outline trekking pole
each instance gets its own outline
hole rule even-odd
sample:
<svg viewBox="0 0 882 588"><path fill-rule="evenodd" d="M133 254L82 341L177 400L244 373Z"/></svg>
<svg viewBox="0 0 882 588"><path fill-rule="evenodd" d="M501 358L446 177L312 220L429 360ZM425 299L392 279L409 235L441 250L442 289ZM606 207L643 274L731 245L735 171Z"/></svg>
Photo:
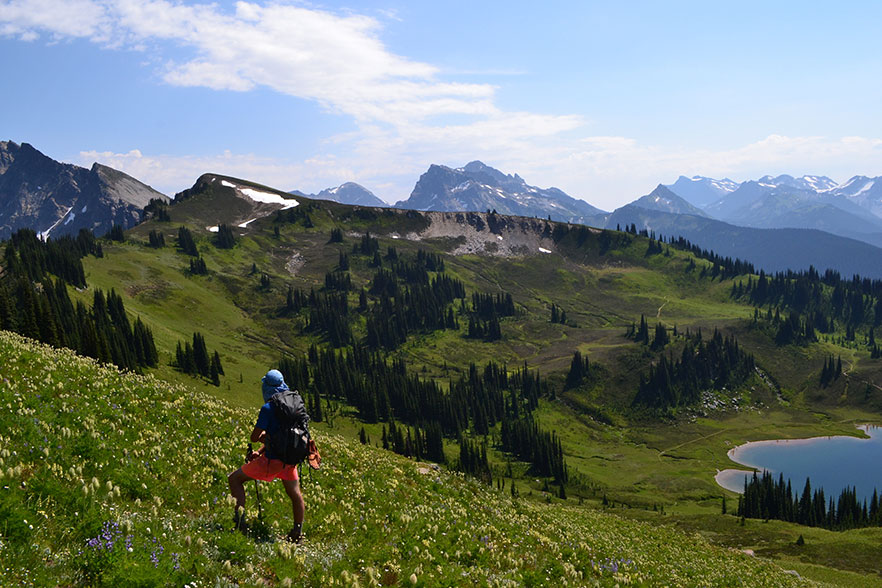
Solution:
<svg viewBox="0 0 882 588"><path fill-rule="evenodd" d="M256 498L258 509L258 518L262 521L262 510L260 497L259 486L259 480L255 479L255 486ZM249 458L253 451L253 447L252 443L248 443L248 450Z"/></svg>

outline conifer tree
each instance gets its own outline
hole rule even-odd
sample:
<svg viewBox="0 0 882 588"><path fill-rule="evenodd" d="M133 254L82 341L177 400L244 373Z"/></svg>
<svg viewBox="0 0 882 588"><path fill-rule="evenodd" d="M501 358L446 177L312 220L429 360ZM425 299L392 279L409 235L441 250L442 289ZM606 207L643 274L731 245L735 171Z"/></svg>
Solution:
<svg viewBox="0 0 882 588"><path fill-rule="evenodd" d="M184 226L180 226L178 230L177 246L182 252L195 257L199 256L195 241L190 230Z"/></svg>
<svg viewBox="0 0 882 588"><path fill-rule="evenodd" d="M220 376L219 372L217 368L217 365L213 360L210 365L209 373L209 377L213 385L220 386Z"/></svg>
<svg viewBox="0 0 882 588"><path fill-rule="evenodd" d="M117 224L113 224L110 231L109 230L108 236L111 240L119 242L125 242L125 235L124 230L122 226Z"/></svg>
<svg viewBox="0 0 882 588"><path fill-rule="evenodd" d="M639 343L649 344L649 336L648 325L643 314L641 316L640 323L636 335L635 340Z"/></svg>
<svg viewBox="0 0 882 588"><path fill-rule="evenodd" d="M193 342L192 346L193 350L193 360L196 373L205 377L208 377L210 373L210 360L204 338L202 334L198 332L194 332L193 337Z"/></svg>
<svg viewBox="0 0 882 588"><path fill-rule="evenodd" d="M161 248L165 246L165 241L163 233L154 229L155 230L151 230L148 236L148 243L150 247L157 248Z"/></svg>
<svg viewBox="0 0 882 588"><path fill-rule="evenodd" d="M657 323L655 330L655 334L650 348L655 351L662 349L669 343L669 336L666 327L660 323Z"/></svg>

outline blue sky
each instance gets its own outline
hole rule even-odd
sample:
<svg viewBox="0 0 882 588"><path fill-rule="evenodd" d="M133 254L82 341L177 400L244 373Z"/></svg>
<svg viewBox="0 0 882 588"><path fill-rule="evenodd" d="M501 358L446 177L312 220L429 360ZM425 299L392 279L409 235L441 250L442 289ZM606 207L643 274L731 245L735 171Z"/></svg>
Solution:
<svg viewBox="0 0 882 588"><path fill-rule="evenodd" d="M0 52L3 56L1 138L30 143L53 158L87 166L96 160L124 171L170 194L190 186L202 172L226 173L278 187L313 192L348 181L359 182L390 203L407 197L420 174L432 163L460 166L475 158L541 187L556 186L607 211L649 192L659 183L672 183L680 174L747 179L777 173L828 175L841 183L854 175L882 176L882 57L877 42L882 3L742 2L448 2L356 1L343 4L291 2L177 2L163 0L0 0Z"/></svg>

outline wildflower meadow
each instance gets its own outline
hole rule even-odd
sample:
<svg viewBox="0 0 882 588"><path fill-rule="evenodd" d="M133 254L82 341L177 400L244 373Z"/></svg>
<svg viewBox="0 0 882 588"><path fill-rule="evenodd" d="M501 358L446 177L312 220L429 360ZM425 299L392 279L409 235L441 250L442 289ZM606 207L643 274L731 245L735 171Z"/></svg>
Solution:
<svg viewBox="0 0 882 588"><path fill-rule="evenodd" d="M0 581L3 585L196 586L371 586L384 585L449 586L472 585L503 586L801 586L806 582L762 560L721 548L667 526L627 520L586 507L519 498L459 474L408 459L317 428L314 433L324 458L322 470L304 474L302 484L307 507L304 544L294 546L281 540L291 524L290 504L280 483L261 483L263 520L258 519L253 484L247 488L249 531L234 532L226 475L240 465L256 412L232 407L211 396L147 376L122 373L66 351L53 349L7 332L0 332Z"/></svg>

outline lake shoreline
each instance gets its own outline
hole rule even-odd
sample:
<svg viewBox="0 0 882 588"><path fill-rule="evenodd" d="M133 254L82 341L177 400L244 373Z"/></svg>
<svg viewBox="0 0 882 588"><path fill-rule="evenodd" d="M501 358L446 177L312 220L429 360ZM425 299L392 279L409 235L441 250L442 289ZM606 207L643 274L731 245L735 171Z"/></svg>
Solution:
<svg viewBox="0 0 882 588"><path fill-rule="evenodd" d="M779 468L767 467L760 463L762 459L751 456L759 452L765 452L771 448L787 451L800 450L804 451L810 447L828 444L832 442L841 443L840 439L860 442L875 441L882 441L882 427L874 424L862 424L855 426L863 435L828 435L816 437L796 439L776 439L756 441L751 441L735 447L726 452L729 459L745 469L731 468L716 471L714 478L715 482L722 488L741 494L744 489L745 481L755 474L760 477L765 470L773 474L780 474ZM789 477L794 485L794 489L801 488L805 480L792 475ZM804 476L810 479L816 476ZM875 435L869 431L876 431ZM877 485L882 488L882 483ZM848 486L853 484L844 484Z"/></svg>

